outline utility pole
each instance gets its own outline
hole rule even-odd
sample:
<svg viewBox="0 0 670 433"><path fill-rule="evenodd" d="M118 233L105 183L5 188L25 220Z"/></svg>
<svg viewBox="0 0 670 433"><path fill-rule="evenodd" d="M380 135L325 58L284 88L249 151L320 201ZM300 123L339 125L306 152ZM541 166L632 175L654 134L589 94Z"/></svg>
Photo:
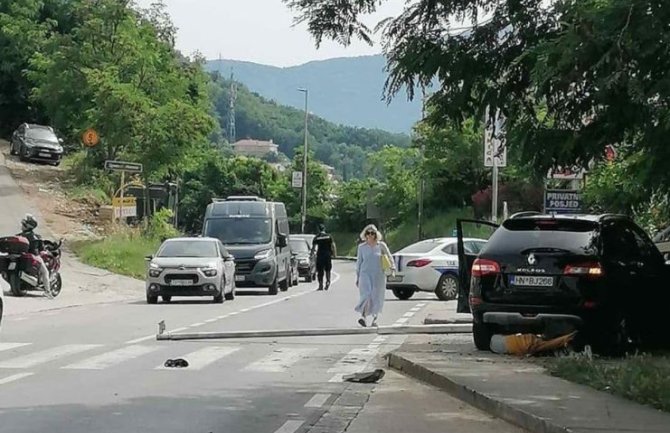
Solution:
<svg viewBox="0 0 670 433"><path fill-rule="evenodd" d="M305 229L307 214L307 180L308 150L308 97L309 93L307 88L299 88L298 91L303 92L305 96L304 121L304 137L303 160L302 192L302 202L301 225L301 233L305 234Z"/></svg>
<svg viewBox="0 0 670 433"><path fill-rule="evenodd" d="M234 73L231 68L230 82L231 81L230 87L229 110L228 135L228 140L230 145L234 144L236 140L236 119L235 106L237 95L237 90L236 85L234 79Z"/></svg>
<svg viewBox="0 0 670 433"><path fill-rule="evenodd" d="M420 161L421 167L420 172L419 193L418 212L417 235L419 241L423 239L423 225L422 227L423 218L425 187L425 174L424 170L425 164L424 165L425 153L425 141L421 138L420 153ZM422 87L422 120L425 119L425 101L426 97L425 92L425 87Z"/></svg>

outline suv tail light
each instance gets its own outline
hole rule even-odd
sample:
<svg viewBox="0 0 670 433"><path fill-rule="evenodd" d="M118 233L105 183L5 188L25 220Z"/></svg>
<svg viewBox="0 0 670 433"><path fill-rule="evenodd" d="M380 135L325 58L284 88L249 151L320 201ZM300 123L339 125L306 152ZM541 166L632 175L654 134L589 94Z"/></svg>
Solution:
<svg viewBox="0 0 670 433"><path fill-rule="evenodd" d="M405 265L408 267L412 267L421 268L426 266L433 262L429 259L418 259L409 262Z"/></svg>
<svg viewBox="0 0 670 433"><path fill-rule="evenodd" d="M483 259L476 259L473 264L471 272L471 277L480 277L498 274L500 273L500 265L496 262L491 260Z"/></svg>
<svg viewBox="0 0 670 433"><path fill-rule="evenodd" d="M565 266L564 271L564 275L575 276L581 276L596 279L602 277L604 274L604 270L599 262L588 262L586 263L572 264Z"/></svg>

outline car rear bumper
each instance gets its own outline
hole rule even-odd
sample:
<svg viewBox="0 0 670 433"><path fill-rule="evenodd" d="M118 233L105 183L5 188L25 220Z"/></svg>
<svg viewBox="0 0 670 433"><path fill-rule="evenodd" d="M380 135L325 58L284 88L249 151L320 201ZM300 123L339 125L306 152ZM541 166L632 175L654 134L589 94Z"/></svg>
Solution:
<svg viewBox="0 0 670 433"><path fill-rule="evenodd" d="M395 274L395 279L400 281L394 281L394 277L392 276L387 277L387 289L406 289L410 288L416 291L430 292L434 292L436 288L441 274L440 274L433 270L424 269L424 270L417 272L399 272Z"/></svg>
<svg viewBox="0 0 670 433"><path fill-rule="evenodd" d="M583 320L580 316L571 314L560 314L542 313L532 316L526 315L516 312L487 312L482 315L482 321L487 324L492 324L509 327L527 327L531 328L540 327L545 327L550 324L555 323L560 323L573 326L575 328L583 326Z"/></svg>
<svg viewBox="0 0 670 433"><path fill-rule="evenodd" d="M387 287L386 285L387 290L401 289L406 290L421 291L423 290L416 285L411 284L393 283L387 283Z"/></svg>

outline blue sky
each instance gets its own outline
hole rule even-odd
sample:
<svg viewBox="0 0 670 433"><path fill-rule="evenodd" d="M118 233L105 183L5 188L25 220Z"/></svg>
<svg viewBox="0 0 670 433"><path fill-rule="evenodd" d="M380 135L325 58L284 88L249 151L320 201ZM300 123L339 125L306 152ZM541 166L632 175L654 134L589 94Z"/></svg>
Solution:
<svg viewBox="0 0 670 433"><path fill-rule="evenodd" d="M304 25L293 27L293 13L279 0L164 0L173 21L178 28L177 48L188 55L198 51L211 60L220 55L224 58L249 61L277 66L291 66L315 60L337 57L366 55L379 53L382 48L378 45L371 47L359 41L347 48L332 42L325 42L319 50L315 49L314 41ZM375 16L370 17L370 24L374 25L382 18L396 15L402 11L404 0L389 0ZM156 0L136 0L137 4L144 8Z"/></svg>

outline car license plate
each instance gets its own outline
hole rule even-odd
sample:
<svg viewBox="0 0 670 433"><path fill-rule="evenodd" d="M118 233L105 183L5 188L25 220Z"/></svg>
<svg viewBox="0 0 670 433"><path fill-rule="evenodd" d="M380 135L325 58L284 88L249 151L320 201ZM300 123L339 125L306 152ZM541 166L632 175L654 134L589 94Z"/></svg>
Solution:
<svg viewBox="0 0 670 433"><path fill-rule="evenodd" d="M8 270L15 270L17 265L16 262L10 262L8 266Z"/></svg>
<svg viewBox="0 0 670 433"><path fill-rule="evenodd" d="M518 286L535 287L552 287L554 284L554 277L534 276L512 276L510 281L512 285Z"/></svg>
<svg viewBox="0 0 670 433"><path fill-rule="evenodd" d="M193 284L193 281L191 280L172 280L170 283L171 286L188 286Z"/></svg>
<svg viewBox="0 0 670 433"><path fill-rule="evenodd" d="M245 276L243 275L235 275L235 281L240 282L245 281Z"/></svg>
<svg viewBox="0 0 670 433"><path fill-rule="evenodd" d="M50 153L42 152L41 152L37 154L41 157L48 158L52 157Z"/></svg>
<svg viewBox="0 0 670 433"><path fill-rule="evenodd" d="M398 275L394 276L388 276L387 278L387 282L395 283L404 281L403 280L403 276L399 276Z"/></svg>

